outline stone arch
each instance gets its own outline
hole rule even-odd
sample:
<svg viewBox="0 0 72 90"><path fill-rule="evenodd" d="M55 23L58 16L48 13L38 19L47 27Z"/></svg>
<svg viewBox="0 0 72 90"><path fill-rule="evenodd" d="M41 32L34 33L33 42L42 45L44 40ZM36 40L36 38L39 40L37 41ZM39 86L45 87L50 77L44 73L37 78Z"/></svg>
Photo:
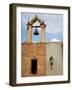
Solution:
<svg viewBox="0 0 72 90"><path fill-rule="evenodd" d="M41 42L45 42L45 30L46 24L43 22L45 21L43 21L36 15L29 21L28 19L27 28L27 42L32 42L32 31L33 25L37 20L40 24L40 30L41 28L40 33L40 38L41 36L40 41Z"/></svg>
<svg viewBox="0 0 72 90"><path fill-rule="evenodd" d="M32 17L31 21L30 19L30 24L32 24L33 25L37 20L41 25L42 21L36 14L33 19Z"/></svg>

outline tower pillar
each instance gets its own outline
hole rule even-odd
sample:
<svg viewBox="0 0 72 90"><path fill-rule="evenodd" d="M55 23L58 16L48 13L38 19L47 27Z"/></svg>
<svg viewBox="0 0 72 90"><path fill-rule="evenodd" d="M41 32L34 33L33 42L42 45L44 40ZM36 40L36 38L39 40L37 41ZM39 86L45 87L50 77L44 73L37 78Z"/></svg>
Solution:
<svg viewBox="0 0 72 90"><path fill-rule="evenodd" d="M43 24L39 27L41 27L40 33L41 35L39 36L41 36L40 40L42 41L40 42L45 42L45 29L46 25L44 24Z"/></svg>
<svg viewBox="0 0 72 90"><path fill-rule="evenodd" d="M27 40L25 40L29 43L32 42L32 25L31 24L27 24Z"/></svg>

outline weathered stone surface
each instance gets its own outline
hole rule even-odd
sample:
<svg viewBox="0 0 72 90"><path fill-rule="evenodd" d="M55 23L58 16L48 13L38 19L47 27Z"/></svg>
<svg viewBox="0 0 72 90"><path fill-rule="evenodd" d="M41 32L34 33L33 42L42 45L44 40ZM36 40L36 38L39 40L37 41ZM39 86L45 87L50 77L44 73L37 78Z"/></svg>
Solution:
<svg viewBox="0 0 72 90"><path fill-rule="evenodd" d="M21 73L22 77L27 76L42 76L46 75L46 44L44 43L35 43L37 44L29 43L23 43L22 46L22 68ZM37 73L36 74L32 74L31 71L31 63L32 59L37 59Z"/></svg>
<svg viewBox="0 0 72 90"><path fill-rule="evenodd" d="M61 42L48 42L46 45L46 74L51 76L52 75L62 75L63 73L63 43ZM54 58L54 62L52 67L53 67L52 71L51 68L49 61L49 60L51 56Z"/></svg>
<svg viewBox="0 0 72 90"><path fill-rule="evenodd" d="M46 43L35 43L37 44L30 43L26 43L22 44L22 68L21 73L22 77L29 76L43 76L48 75L46 76L51 75L62 75L63 73L63 43L61 42L50 42ZM32 64L31 63L32 59L37 59L37 73L36 74L32 74L31 71L31 66ZM52 55L54 59L53 69L51 71L51 67L49 61L49 60Z"/></svg>

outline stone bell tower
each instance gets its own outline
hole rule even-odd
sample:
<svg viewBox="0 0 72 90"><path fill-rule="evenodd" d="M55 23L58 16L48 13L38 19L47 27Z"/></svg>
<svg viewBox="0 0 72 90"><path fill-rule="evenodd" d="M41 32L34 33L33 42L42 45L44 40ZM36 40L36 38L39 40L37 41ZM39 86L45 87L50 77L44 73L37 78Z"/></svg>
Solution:
<svg viewBox="0 0 72 90"><path fill-rule="evenodd" d="M25 43L22 43L22 50L21 48L22 52L22 62L21 67L22 65L21 71L21 75L22 77L29 76L45 76L46 74L46 51L45 36L45 30L46 26L44 22L45 21L42 21L36 14L33 19L32 17L32 20L28 21L27 26L27 38L25 39L27 39ZM39 31L40 37L40 42L36 43L33 43L32 40L32 33L33 27L40 28L40 33ZM37 21L39 24L39 26L35 25L37 26L33 26ZM34 35L37 35L37 31L36 34Z"/></svg>
<svg viewBox="0 0 72 90"><path fill-rule="evenodd" d="M46 24L45 26L44 21L42 22L43 21L39 19L37 15L35 15L35 17L29 22L28 20L27 27L27 40L28 44L30 42L32 42L32 30L33 26L32 26L37 20L40 24L41 25L36 27L40 27L40 35L41 39L40 37L40 42L45 42L45 30Z"/></svg>

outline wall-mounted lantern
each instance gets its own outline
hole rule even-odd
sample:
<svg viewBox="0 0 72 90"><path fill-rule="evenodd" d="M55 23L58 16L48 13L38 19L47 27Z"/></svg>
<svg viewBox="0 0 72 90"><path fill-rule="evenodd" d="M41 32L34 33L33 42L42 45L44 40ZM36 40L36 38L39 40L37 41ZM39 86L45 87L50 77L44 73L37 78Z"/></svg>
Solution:
<svg viewBox="0 0 72 90"><path fill-rule="evenodd" d="M54 59L52 55L49 60L50 66L51 66L51 70L53 70Z"/></svg>

